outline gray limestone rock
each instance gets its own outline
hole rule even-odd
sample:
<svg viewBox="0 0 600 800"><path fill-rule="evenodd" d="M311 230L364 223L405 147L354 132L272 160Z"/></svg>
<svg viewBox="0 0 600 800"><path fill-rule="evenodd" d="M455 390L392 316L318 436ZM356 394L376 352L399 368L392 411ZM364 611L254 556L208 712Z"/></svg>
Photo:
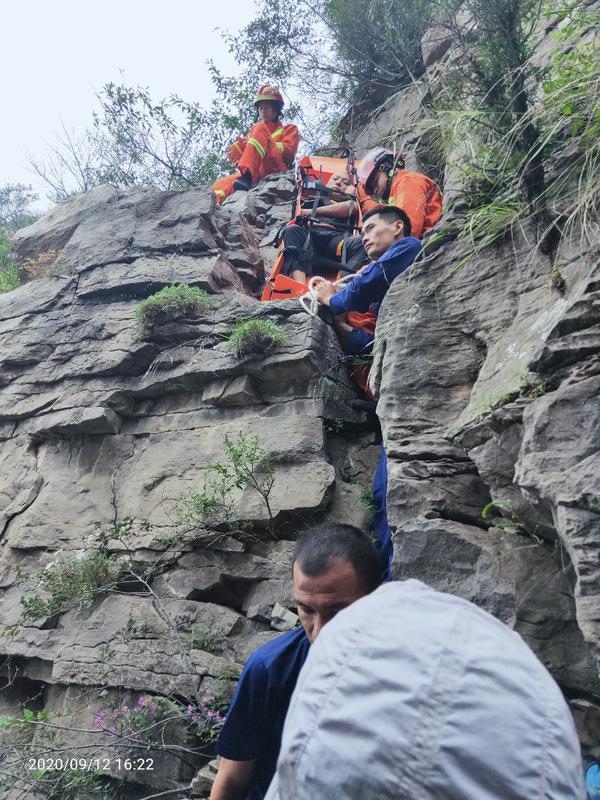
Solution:
<svg viewBox="0 0 600 800"><path fill-rule="evenodd" d="M76 720L87 736L65 735L65 748L77 743L114 759L115 742L99 740L93 717L107 702L118 708L123 696L185 697L190 703L206 702L225 683L231 687L252 650L275 637L295 623L290 575L292 540L311 518L337 514L336 469L328 452L325 420L333 407L318 394L323 376L335 373L349 398L354 394L333 327L303 313L296 302L260 304L247 292L259 290L263 267L257 244L284 216L272 203L290 199L290 177L279 176L217 213L206 191L168 193L143 188L123 193L101 188L65 204L18 236L17 253L31 265L29 275L52 261L52 275L39 277L0 299L0 608L3 625L1 681L20 675L10 696L8 714L34 696L40 710L61 711L77 696L87 697L86 711ZM269 498L274 530L270 531L266 506L252 487L239 485L228 498L241 528L216 532L219 538L209 549L201 527L178 539L177 503L191 488L201 492L214 466L228 462L224 436L257 439L272 458L273 483ZM24 620L22 600L49 600L51 587L40 583L42 570L67 565L76 573L83 554L98 546L98 525L107 537L105 545L119 560L122 574L134 573L115 590L94 586L84 598L73 587L60 612ZM181 281L202 288L212 296L212 310L163 323L144 341L136 337L135 314L137 303L166 285ZM239 359L226 342L237 321L266 318L281 325L287 340L279 347ZM181 767L168 752L153 755L167 779L150 775L110 775L136 786L167 790L186 784L207 759L204 752ZM173 748L191 746L179 729L167 732ZM356 413L341 409L340 418L356 421ZM139 577L150 564L154 570L146 582ZM125 536L128 517L135 522Z"/></svg>
<svg viewBox="0 0 600 800"><path fill-rule="evenodd" d="M292 630L299 624L299 617L288 609L276 602L271 612L271 628L280 632Z"/></svg>
<svg viewBox="0 0 600 800"><path fill-rule="evenodd" d="M192 782L191 791L193 797L208 798L214 782L218 768L218 761L215 759L199 771Z"/></svg>
<svg viewBox="0 0 600 800"><path fill-rule="evenodd" d="M598 413L598 370L592 354L600 344L592 299L597 288L595 262L574 254L570 243L565 241L556 257L568 285L562 297L551 288L548 265L528 252L528 242L517 240L488 249L477 261L452 269L464 256L464 244L450 242L395 281L383 302L378 328L372 380L380 395L378 409L389 459L388 513L395 540L395 576L414 577L477 602L516 628L566 688L599 694L600 686L592 657L600 641L597 558L599 522Z"/></svg>

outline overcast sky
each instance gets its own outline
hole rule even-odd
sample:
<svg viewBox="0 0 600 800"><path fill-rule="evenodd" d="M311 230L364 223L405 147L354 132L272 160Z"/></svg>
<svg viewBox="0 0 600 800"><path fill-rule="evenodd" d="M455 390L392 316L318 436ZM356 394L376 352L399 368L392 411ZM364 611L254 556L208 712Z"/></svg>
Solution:
<svg viewBox="0 0 600 800"><path fill-rule="evenodd" d="M211 99L211 86L205 61L212 57L225 72L234 72L235 66L221 40L217 26L233 32L244 26L254 15L255 3L251 0L228 0L220 3L207 0L40 0L2 3L1 19L0 70L3 80L0 132L0 186L10 181L31 184L42 196L47 191L27 166L27 152L38 158L44 155L44 140L51 140L62 122L81 133L91 122L92 111L96 106L95 94L106 82L123 80L127 84L148 87L153 98L158 100L173 92L187 100L199 100L203 105Z"/></svg>

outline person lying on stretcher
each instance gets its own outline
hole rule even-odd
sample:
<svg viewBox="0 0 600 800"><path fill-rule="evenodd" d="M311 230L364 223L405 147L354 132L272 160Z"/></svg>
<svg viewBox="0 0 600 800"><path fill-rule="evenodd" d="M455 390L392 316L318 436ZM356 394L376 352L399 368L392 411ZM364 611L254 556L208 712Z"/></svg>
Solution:
<svg viewBox="0 0 600 800"><path fill-rule="evenodd" d="M311 218L314 202L309 199L304 203L308 206L302 209L300 218L285 228L282 236L284 261L280 274L286 275L301 283L306 283L314 274L313 268L316 256L335 262L347 272L356 272L368 259L360 236L349 236L328 222L314 222L308 227L297 222ZM328 191L319 199L318 207L337 202L344 196L354 197L356 190L351 184L347 174L337 173L332 175L326 185ZM342 264L344 244L346 253L345 264Z"/></svg>

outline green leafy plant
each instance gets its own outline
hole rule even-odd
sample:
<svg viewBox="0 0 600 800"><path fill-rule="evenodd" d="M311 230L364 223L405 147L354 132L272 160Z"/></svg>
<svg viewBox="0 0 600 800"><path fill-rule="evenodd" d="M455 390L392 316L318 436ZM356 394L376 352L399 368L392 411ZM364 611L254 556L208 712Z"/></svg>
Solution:
<svg viewBox="0 0 600 800"><path fill-rule="evenodd" d="M160 731L164 726L157 724L178 716L178 707L166 699L141 696L135 703L126 698L116 704L101 708L96 713L93 724L95 729L107 731L116 739L125 739L129 742L134 741L151 744L160 738Z"/></svg>
<svg viewBox="0 0 600 800"><path fill-rule="evenodd" d="M269 320L256 319L236 323L228 341L230 350L240 358L253 354L267 351L286 342L287 338L285 333L276 322Z"/></svg>
<svg viewBox="0 0 600 800"><path fill-rule="evenodd" d="M509 500L498 500L487 503L483 508L480 516L495 528L500 528L511 531L520 531L523 527L519 520L511 516L512 504Z"/></svg>
<svg viewBox="0 0 600 800"><path fill-rule="evenodd" d="M176 506L177 523L183 534L193 530L198 535L198 528L211 529L200 537L207 542L213 542L233 531L241 531L244 527L239 520L231 496L233 491L249 488L258 494L267 512L269 530L274 534L274 518L270 502L270 498L275 478L272 454L262 447L257 436L246 436L239 432L235 439L225 434L224 441L227 458L226 462L219 462L209 468L201 490L191 489L180 498Z"/></svg>
<svg viewBox="0 0 600 800"><path fill-rule="evenodd" d="M186 712L188 723L196 737L200 740L201 744L205 746L212 745L216 740L225 723L229 701L212 695L207 695L205 699L194 706L190 703L187 707Z"/></svg>
<svg viewBox="0 0 600 800"><path fill-rule="evenodd" d="M319 382L318 391L315 393L317 397L327 402L333 402L343 400L345 396L345 391L343 387L333 380L325 378L321 378Z"/></svg>
<svg viewBox="0 0 600 800"><path fill-rule="evenodd" d="M235 485L226 477L215 468L211 467L205 477L202 489L191 489L179 498L175 507L178 531L158 540L165 546L173 546L180 543L185 534L192 531L204 541L209 542L218 541L235 527L236 517L235 511L230 501L230 495ZM198 528L212 530L202 534L198 533Z"/></svg>
<svg viewBox="0 0 600 800"><path fill-rule="evenodd" d="M119 560L114 556L100 550L86 552L80 559L60 561L42 572L39 580L40 586L50 594L48 600L36 595L21 597L22 616L25 621L33 621L59 613L73 606L89 606L97 595L115 588L121 567Z"/></svg>
<svg viewBox="0 0 600 800"><path fill-rule="evenodd" d="M546 380L542 379L531 378L525 373L522 377L519 386L520 395L523 397L537 398L542 396L549 390L550 386Z"/></svg>
<svg viewBox="0 0 600 800"><path fill-rule="evenodd" d="M325 429L330 433L339 434L343 432L345 425L344 420L338 417L325 425Z"/></svg>
<svg viewBox="0 0 600 800"><path fill-rule="evenodd" d="M560 205L563 218L563 232L576 224L581 224L583 234L598 230L598 206L600 192L600 12L583 4L563 2L551 11L558 12L562 24L554 36L558 44L552 55L552 65L543 83L543 95L539 117L546 156L554 163L560 163L560 168L548 190L548 201Z"/></svg>
<svg viewBox="0 0 600 800"><path fill-rule="evenodd" d="M500 407L508 403L514 395L508 393L501 395L493 394L485 395L475 409L473 415L474 421L478 423L482 421L485 416Z"/></svg>
<svg viewBox="0 0 600 800"><path fill-rule="evenodd" d="M117 794L117 788L109 785L106 777L101 770L90 770L86 769L74 770L63 771L53 770L41 770L38 778L41 786L47 785L48 780L50 782L47 800L94 800L116 800Z"/></svg>
<svg viewBox="0 0 600 800"><path fill-rule="evenodd" d="M208 629L204 626L195 622L194 624L187 626L183 629L183 635L184 641L190 649L199 649L217 655L223 651L223 636Z"/></svg>
<svg viewBox="0 0 600 800"><path fill-rule="evenodd" d="M32 191L32 186L18 183L7 183L0 187L0 228L15 231L33 223L38 217L30 208L32 203L39 199L38 195Z"/></svg>
<svg viewBox="0 0 600 800"><path fill-rule="evenodd" d="M20 285L20 272L18 266L11 256L12 245L7 235L0 229L0 294L12 291Z"/></svg>
<svg viewBox="0 0 600 800"><path fill-rule="evenodd" d="M11 754L12 770L6 768L0 781L0 790L17 790L22 797L35 791L35 795L50 800L116 800L120 795L118 786L112 785L99 768L100 759L87 758L88 749L74 754L72 749L63 745L60 738L62 713L56 712L34 711L25 707L21 717L0 716L0 731L10 728Z"/></svg>
<svg viewBox="0 0 600 800"><path fill-rule="evenodd" d="M367 512L371 515L376 509L376 507L372 491L370 487L361 487L361 492L360 497L361 503Z"/></svg>
<svg viewBox="0 0 600 800"><path fill-rule="evenodd" d="M185 316L195 312L206 313L212 306L211 300L207 292L202 289L184 284L173 284L150 296L136 307L136 337L140 339L151 335L157 326Z"/></svg>
<svg viewBox="0 0 600 800"><path fill-rule="evenodd" d="M93 538L94 542L103 550L107 550L111 541L117 541L124 545L128 550L132 540L139 534L145 534L152 530L152 525L146 520L138 520L127 515L113 525L105 526L98 522L94 526L95 530Z"/></svg>
<svg viewBox="0 0 600 800"><path fill-rule="evenodd" d="M481 512L482 519L486 520L490 519L495 512L501 512L506 511L511 509L512 505L509 500L499 500L497 501L491 501L484 506Z"/></svg>
<svg viewBox="0 0 600 800"><path fill-rule="evenodd" d="M143 636L147 630L147 625L143 621L139 622L132 617L129 617L126 624L122 630L122 634L124 639L128 640Z"/></svg>
<svg viewBox="0 0 600 800"><path fill-rule="evenodd" d="M464 152L462 174L467 210L459 235L473 247L464 262L529 219L535 221L537 246L545 252L551 252L560 235L579 227L582 236L592 242L598 231L598 205L600 201L600 40L600 13L584 5L560 0L546 7L546 14L562 22L553 36L556 41L549 68L533 68L528 57L535 42L535 23L544 7L528 0L515 10L504 40L516 46L493 49L498 36L491 36L493 18L498 18L498 32L512 16L504 14L510 3L487 4L479 0L467 0L463 7L476 18L479 35L472 46L463 38L459 48L471 69L456 68L454 92L447 92L446 108L441 109L439 97L430 123L443 134L447 154L460 144ZM555 264L549 279L559 292L565 288L564 278ZM470 109L458 111L459 97L476 98ZM456 18L451 15L451 28L459 35Z"/></svg>

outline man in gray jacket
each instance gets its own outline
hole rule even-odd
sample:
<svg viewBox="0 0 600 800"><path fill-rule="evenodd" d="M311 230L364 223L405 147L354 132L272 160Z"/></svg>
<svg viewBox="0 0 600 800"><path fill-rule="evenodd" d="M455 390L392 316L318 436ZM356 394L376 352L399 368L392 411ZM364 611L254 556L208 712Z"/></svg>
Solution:
<svg viewBox="0 0 600 800"><path fill-rule="evenodd" d="M557 800L585 800L580 751L572 717L559 689L544 667L516 633L487 613L463 599L435 591L415 580L387 584L337 614L313 645L299 677L285 724L277 770L265 800Z"/></svg>

